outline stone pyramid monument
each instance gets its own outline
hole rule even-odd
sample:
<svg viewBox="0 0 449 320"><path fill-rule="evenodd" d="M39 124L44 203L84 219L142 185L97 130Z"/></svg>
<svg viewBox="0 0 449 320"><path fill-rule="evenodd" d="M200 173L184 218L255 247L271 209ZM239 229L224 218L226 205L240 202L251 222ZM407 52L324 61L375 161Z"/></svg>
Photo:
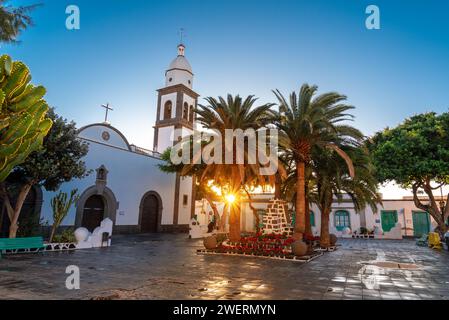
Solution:
<svg viewBox="0 0 449 320"><path fill-rule="evenodd" d="M293 235L293 229L291 224L287 218L287 204L285 201L276 199L277 200L270 200L267 209L267 213L263 217L263 221L262 234L282 234Z"/></svg>

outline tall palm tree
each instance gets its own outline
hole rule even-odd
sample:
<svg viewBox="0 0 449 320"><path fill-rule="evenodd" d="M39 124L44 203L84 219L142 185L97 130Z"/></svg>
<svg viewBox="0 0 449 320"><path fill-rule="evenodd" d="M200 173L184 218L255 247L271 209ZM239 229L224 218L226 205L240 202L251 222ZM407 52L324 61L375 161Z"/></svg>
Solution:
<svg viewBox="0 0 449 320"><path fill-rule="evenodd" d="M201 157L201 149L198 154L193 154L195 149L191 148L191 163L178 165L173 167L169 164L167 168L161 167L164 171L174 170L182 175L196 175L201 184L209 180L213 180L215 184L220 186L236 200L227 204L230 208L229 222L230 226L230 241L238 241L240 237L240 196L245 193L245 185L249 185L256 181L266 183L274 180L274 176L262 176L259 172L260 165L247 160L251 157L246 146L249 141L245 140L244 157L244 163L238 163L236 157L236 138L233 139L233 150L227 150L225 143L225 133L227 129L240 129L244 131L248 129L258 130L267 126L273 120L273 113L270 109L274 104L266 104L255 107L256 98L249 96L244 100L239 96L228 95L226 100L221 97L217 99L210 97L206 98L207 105L199 105L195 111L198 123L209 132L214 139L219 135L222 142L221 159L220 163L199 163L195 160ZM233 158L231 163L226 163L225 152L232 152ZM192 143L193 139L187 136L181 143ZM211 143L211 139L207 141L199 141L203 147Z"/></svg>
<svg viewBox="0 0 449 320"><path fill-rule="evenodd" d="M345 160L351 169L351 159L340 149L341 145L357 144L363 137L360 131L348 125L340 123L344 121L350 120L354 117L346 112L354 108L344 103L347 97L335 92L326 93L316 96L317 86L311 86L304 84L301 88L298 95L294 92L290 94L289 101L277 90L273 91L278 100L279 110L275 124L279 131L279 146L285 152L290 154L294 161L297 173L296 194L296 210L295 229L293 237L298 240L302 240L305 229L305 221L306 209L305 205L306 189L305 175L306 165L310 163L312 147L322 150L333 150ZM350 169L350 177L354 174Z"/></svg>
<svg viewBox="0 0 449 320"><path fill-rule="evenodd" d="M220 97L217 99L210 97L206 98L207 105L199 104L198 109L196 111L198 123L203 126L206 130L213 130L223 138L227 129L235 130L240 129L244 131L248 129L252 129L257 130L267 126L273 118L273 114L271 111L272 104L268 103L260 106L255 106L257 99L250 95L244 100L238 95L234 97L229 94L226 99ZM231 241L238 241L240 238L240 194L244 185L253 174L258 176L258 164L253 165L247 164L248 156L246 147L244 148L245 152L245 164L241 164L237 163L236 154L236 144L234 139L232 154L233 154L233 159L232 163L225 163L225 153L231 150L226 150L226 146L222 143L222 164L213 164L206 167L204 174L207 174L209 170L214 171L214 180L218 183L224 179L228 184L229 190L235 197L235 202L231 204L229 220L230 228L229 236ZM251 171L251 175L246 174Z"/></svg>
<svg viewBox="0 0 449 320"><path fill-rule="evenodd" d="M17 43L17 37L22 31L28 27L33 25L33 21L29 14L34 9L39 6L38 4L26 6L14 7L7 4L8 0L0 0L0 42L9 43Z"/></svg>
<svg viewBox="0 0 449 320"><path fill-rule="evenodd" d="M367 150L362 147L343 147L344 152L352 159L355 174L354 178L350 178L348 166L345 161L333 151L328 151L314 150L313 155L313 160L311 165L314 173L313 178L315 182L315 187L310 196L312 201L316 203L321 212L321 230L320 243L323 248L330 246L329 229L329 219L333 200L342 201L345 195L348 195L354 206L356 212L361 212L366 206L370 206L373 212L377 211L377 204L381 202L381 198L377 191L378 184L373 173L373 166Z"/></svg>

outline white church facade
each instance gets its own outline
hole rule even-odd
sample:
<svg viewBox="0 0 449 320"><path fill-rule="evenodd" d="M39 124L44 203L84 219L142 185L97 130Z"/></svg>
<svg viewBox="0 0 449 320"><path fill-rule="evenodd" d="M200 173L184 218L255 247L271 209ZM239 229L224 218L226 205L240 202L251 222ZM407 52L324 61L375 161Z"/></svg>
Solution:
<svg viewBox="0 0 449 320"><path fill-rule="evenodd" d="M193 78L192 68L184 55L184 45L178 45L178 55L167 68L165 87L158 90L157 116L154 128L154 152L130 144L120 131L106 122L91 124L79 129L78 137L89 144L89 151L84 159L86 167L93 172L86 178L65 183L59 189L69 193L73 189L77 189L80 196L76 206L72 208L63 224L67 226L85 227L91 231L97 227L104 218L110 218L114 224L114 232L123 233L154 232L188 232L190 220L194 213L193 178L183 178L176 174L163 173L159 168L161 152L173 145L173 129L180 129L186 135L192 132L194 125L193 111L196 106L199 95L192 90ZM55 196L55 192L44 192L41 217L45 220L52 222L51 198Z"/></svg>

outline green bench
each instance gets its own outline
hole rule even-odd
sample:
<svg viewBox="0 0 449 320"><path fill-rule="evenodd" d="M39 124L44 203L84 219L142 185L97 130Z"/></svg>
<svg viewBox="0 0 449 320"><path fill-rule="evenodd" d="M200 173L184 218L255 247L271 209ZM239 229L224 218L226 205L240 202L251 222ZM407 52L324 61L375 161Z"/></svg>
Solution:
<svg viewBox="0 0 449 320"><path fill-rule="evenodd" d="M2 251L8 250L16 253L27 252L38 252L44 248L45 248L42 237L29 237L27 238L16 238L12 239L6 238L0 238L0 260L2 255Z"/></svg>

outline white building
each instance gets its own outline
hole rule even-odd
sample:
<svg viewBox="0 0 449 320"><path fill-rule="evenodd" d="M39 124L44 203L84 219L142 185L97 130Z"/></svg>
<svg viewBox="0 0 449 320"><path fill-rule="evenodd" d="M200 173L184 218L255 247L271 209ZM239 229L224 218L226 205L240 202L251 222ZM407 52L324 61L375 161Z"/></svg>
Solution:
<svg viewBox="0 0 449 320"><path fill-rule="evenodd" d="M384 199L377 207L377 211L373 212L371 208L368 207L361 212L356 212L352 203L348 198L339 203L334 201L331 212L329 222L329 228L330 232L340 236L345 228L350 228L351 232L356 232L360 233L360 228L365 228L371 231L377 228L383 232L388 232L398 223L400 223L403 236L410 236L419 237L433 230L438 226L429 214L415 207L413 200L409 196L402 199ZM242 201L241 230L245 232L253 232L256 228L254 214L247 199ZM275 197L272 193L260 193L252 195L252 206L257 209L260 221L266 212L267 206L269 201ZM205 200L204 202L197 201L195 213L198 219L202 224L206 224L211 217L210 213L211 209ZM312 229L314 235L319 236L321 228L321 216L320 211L316 205L312 203L310 212ZM220 212L224 206L220 205L219 208Z"/></svg>
<svg viewBox="0 0 449 320"><path fill-rule="evenodd" d="M64 221L64 225L79 227L83 226L92 231L104 218L109 217L114 223L114 231L122 233L145 232L187 232L194 207L194 198L191 178L182 178L178 175L163 173L157 166L163 162L159 159L160 153L175 143L174 129L180 129L183 135L189 134L194 126L193 112L199 95L192 90L193 78L192 68L184 55L185 46L181 44L178 48L178 55L171 63L166 72L165 87L158 90L157 116L154 128L154 152L129 144L125 136L117 129L106 122L91 124L79 129L78 137L89 144L89 151L84 160L88 169L94 170L92 174L81 180L74 180L61 186L61 190L69 193L75 187L80 195L76 208L73 207ZM52 223L51 198L55 196L55 192L44 192L41 214L44 219Z"/></svg>

